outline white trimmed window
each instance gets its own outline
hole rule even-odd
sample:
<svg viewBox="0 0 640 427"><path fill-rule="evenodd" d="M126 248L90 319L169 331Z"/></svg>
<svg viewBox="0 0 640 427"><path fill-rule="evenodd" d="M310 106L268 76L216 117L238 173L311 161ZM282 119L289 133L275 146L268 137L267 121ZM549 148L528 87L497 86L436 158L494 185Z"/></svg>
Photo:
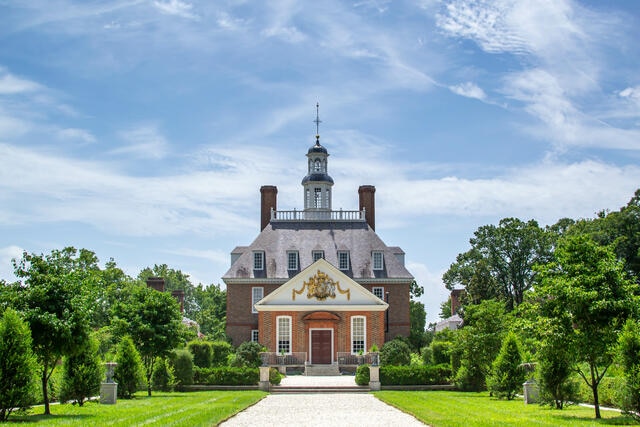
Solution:
<svg viewBox="0 0 640 427"><path fill-rule="evenodd" d="M373 270L383 270L384 268L384 263L383 252L381 251L375 251L373 252L372 253L372 258Z"/></svg>
<svg viewBox="0 0 640 427"><path fill-rule="evenodd" d="M298 251L287 251L287 266L288 270L294 270L294 271L298 270Z"/></svg>
<svg viewBox="0 0 640 427"><path fill-rule="evenodd" d="M349 252L347 251L338 251L338 268L341 270L349 270L350 266L349 259Z"/></svg>
<svg viewBox="0 0 640 427"><path fill-rule="evenodd" d="M254 342L258 342L259 338L259 330L255 329L251 330L251 341Z"/></svg>
<svg viewBox="0 0 640 427"><path fill-rule="evenodd" d="M257 313L257 311L255 308L255 304L259 302L262 299L264 295L264 288L262 287L252 287L252 313Z"/></svg>
<svg viewBox="0 0 640 427"><path fill-rule="evenodd" d="M351 319L351 354L358 354L361 352L365 353L366 333L366 318L363 316L352 316Z"/></svg>
<svg viewBox="0 0 640 427"><path fill-rule="evenodd" d="M384 287L373 287L372 289L372 293L377 297L383 300L384 302Z"/></svg>
<svg viewBox="0 0 640 427"><path fill-rule="evenodd" d="M320 188L314 188L314 207L317 208L321 208L322 206L322 189Z"/></svg>
<svg viewBox="0 0 640 427"><path fill-rule="evenodd" d="M324 259L324 251L320 250L313 250L312 253L313 262L315 262L320 259Z"/></svg>
<svg viewBox="0 0 640 427"><path fill-rule="evenodd" d="M291 316L277 316L276 320L277 322L277 351L279 354L283 353L287 354L291 354L291 337L292 333L291 326Z"/></svg>
<svg viewBox="0 0 640 427"><path fill-rule="evenodd" d="M263 270L264 268L264 252L262 251L257 251L253 252L253 266L254 270Z"/></svg>

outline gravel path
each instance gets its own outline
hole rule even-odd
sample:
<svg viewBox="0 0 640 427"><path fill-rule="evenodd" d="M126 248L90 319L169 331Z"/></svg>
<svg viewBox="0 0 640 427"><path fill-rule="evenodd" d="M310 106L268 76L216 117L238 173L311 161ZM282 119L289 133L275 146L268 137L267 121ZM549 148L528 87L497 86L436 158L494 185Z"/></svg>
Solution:
<svg viewBox="0 0 640 427"><path fill-rule="evenodd" d="M307 394L270 394L258 403L219 425L225 427L246 426L382 426L405 427L421 426L425 425L412 416L404 413L366 393L311 393Z"/></svg>

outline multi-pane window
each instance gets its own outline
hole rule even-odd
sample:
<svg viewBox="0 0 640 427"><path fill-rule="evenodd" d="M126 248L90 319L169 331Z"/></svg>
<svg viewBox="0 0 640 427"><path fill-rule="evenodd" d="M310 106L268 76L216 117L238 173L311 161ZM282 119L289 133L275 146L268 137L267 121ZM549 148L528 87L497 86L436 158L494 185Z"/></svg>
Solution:
<svg viewBox="0 0 640 427"><path fill-rule="evenodd" d="M366 318L363 316L352 316L351 319L351 354L358 354L365 351L366 332Z"/></svg>
<svg viewBox="0 0 640 427"><path fill-rule="evenodd" d="M383 270L384 267L384 263L383 252L379 251L373 251L372 254L373 270Z"/></svg>
<svg viewBox="0 0 640 427"><path fill-rule="evenodd" d="M251 330L251 341L254 342L258 342L259 340L259 331L260 330L255 329Z"/></svg>
<svg viewBox="0 0 640 427"><path fill-rule="evenodd" d="M320 259L324 259L324 251L320 250L313 250L312 253L313 262L314 262Z"/></svg>
<svg viewBox="0 0 640 427"><path fill-rule="evenodd" d="M298 252L296 251L288 251L287 254L287 266L288 270L298 270Z"/></svg>
<svg viewBox="0 0 640 427"><path fill-rule="evenodd" d="M383 300L384 300L384 287L373 287L372 289L372 293L377 297Z"/></svg>
<svg viewBox="0 0 640 427"><path fill-rule="evenodd" d="M278 316L277 319L277 352L280 353L291 354L291 316Z"/></svg>
<svg viewBox="0 0 640 427"><path fill-rule="evenodd" d="M254 252L253 253L254 258L253 260L254 270L263 270L264 268L264 252L262 251L256 251Z"/></svg>
<svg viewBox="0 0 640 427"><path fill-rule="evenodd" d="M339 251L338 254L338 268L341 270L349 270L350 266L349 263L349 252L347 251Z"/></svg>
<svg viewBox="0 0 640 427"><path fill-rule="evenodd" d="M322 192L321 188L314 188L314 207L317 208L321 208L322 206Z"/></svg>
<svg viewBox="0 0 640 427"><path fill-rule="evenodd" d="M252 313L257 313L257 311L255 308L255 304L259 302L262 299L264 295L264 288L262 287L252 287Z"/></svg>

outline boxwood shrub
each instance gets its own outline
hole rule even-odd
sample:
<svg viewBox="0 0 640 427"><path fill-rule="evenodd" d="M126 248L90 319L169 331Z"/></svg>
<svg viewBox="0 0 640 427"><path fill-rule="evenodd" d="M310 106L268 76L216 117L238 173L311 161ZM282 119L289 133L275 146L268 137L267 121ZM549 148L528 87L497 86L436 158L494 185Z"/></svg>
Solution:
<svg viewBox="0 0 640 427"><path fill-rule="evenodd" d="M357 367L355 377L355 381L357 385L362 386L368 385L370 380L370 371L368 363Z"/></svg>
<svg viewBox="0 0 640 427"><path fill-rule="evenodd" d="M450 383L451 370L449 365L444 364L439 365L414 366L393 366L389 365L380 367L380 381L382 385L441 385Z"/></svg>
<svg viewBox="0 0 640 427"><path fill-rule="evenodd" d="M196 367L194 369L194 383L202 385L256 385L259 381L259 368L238 367L200 368Z"/></svg>

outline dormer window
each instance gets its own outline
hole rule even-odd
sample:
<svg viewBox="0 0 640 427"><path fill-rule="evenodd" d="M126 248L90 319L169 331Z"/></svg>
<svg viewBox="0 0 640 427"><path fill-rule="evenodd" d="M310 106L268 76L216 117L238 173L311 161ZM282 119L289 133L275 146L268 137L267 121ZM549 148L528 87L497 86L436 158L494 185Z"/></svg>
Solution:
<svg viewBox="0 0 640 427"><path fill-rule="evenodd" d="M324 259L324 251L320 250L316 250L312 251L312 257L314 263L320 259Z"/></svg>
<svg viewBox="0 0 640 427"><path fill-rule="evenodd" d="M339 251L338 254L338 268L341 270L349 270L350 268L349 252L347 251Z"/></svg>
<svg viewBox="0 0 640 427"><path fill-rule="evenodd" d="M298 251L287 251L287 266L288 270L293 271L299 270L298 269Z"/></svg>
<svg viewBox="0 0 640 427"><path fill-rule="evenodd" d="M254 270L264 270L264 252L262 251L254 251L253 254L253 264Z"/></svg>
<svg viewBox="0 0 640 427"><path fill-rule="evenodd" d="M383 270L384 268L384 263L383 252L381 251L375 251L373 252L372 253L372 258L373 270Z"/></svg>

